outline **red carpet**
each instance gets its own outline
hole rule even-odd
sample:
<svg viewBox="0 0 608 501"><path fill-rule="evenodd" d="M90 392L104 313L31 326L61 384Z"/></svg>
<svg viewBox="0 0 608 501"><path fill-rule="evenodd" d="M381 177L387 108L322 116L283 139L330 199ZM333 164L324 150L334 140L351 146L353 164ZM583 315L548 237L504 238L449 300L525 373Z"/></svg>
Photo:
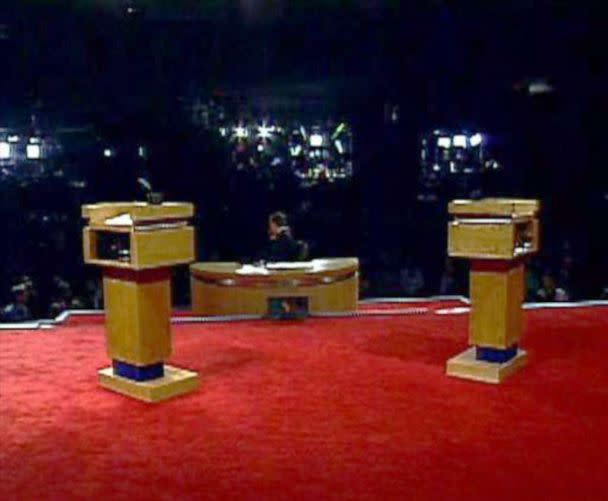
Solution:
<svg viewBox="0 0 608 501"><path fill-rule="evenodd" d="M175 324L174 364L200 371L203 385L198 393L156 405L146 405L98 388L95 370L107 364L102 324L81 320L49 331L0 333L0 499L53 499L106 497L110 499L486 499L608 499L608 308L529 310L527 331L523 343L530 353L530 366L499 387L446 378L443 373L446 359L466 348L466 316L424 315L313 320L297 323Z"/></svg>

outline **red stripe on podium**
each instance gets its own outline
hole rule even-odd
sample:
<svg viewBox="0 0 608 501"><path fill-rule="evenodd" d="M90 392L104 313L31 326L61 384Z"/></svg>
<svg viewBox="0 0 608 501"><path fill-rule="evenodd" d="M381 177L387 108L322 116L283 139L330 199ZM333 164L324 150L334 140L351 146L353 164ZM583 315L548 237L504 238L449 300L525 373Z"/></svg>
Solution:
<svg viewBox="0 0 608 501"><path fill-rule="evenodd" d="M505 272L523 265L524 263L523 259L503 260L498 260L488 259L482 260L476 259L478 260L472 260L471 267L471 271L476 272Z"/></svg>
<svg viewBox="0 0 608 501"><path fill-rule="evenodd" d="M104 269L103 274L105 278L127 281L138 283L147 283L163 281L170 279L170 269L165 267L142 270L137 270L118 268L113 268L109 267Z"/></svg>

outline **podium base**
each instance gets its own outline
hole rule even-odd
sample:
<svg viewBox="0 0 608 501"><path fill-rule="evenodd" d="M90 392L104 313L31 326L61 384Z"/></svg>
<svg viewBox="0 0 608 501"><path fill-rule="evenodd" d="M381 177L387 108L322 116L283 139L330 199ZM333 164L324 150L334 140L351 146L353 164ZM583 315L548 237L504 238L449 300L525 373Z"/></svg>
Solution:
<svg viewBox="0 0 608 501"><path fill-rule="evenodd" d="M197 373L183 369L176 368L169 365L165 365L164 370L164 376L153 380L139 382L115 375L112 366L98 371L100 385L105 388L118 393L143 401L153 403L165 400L180 395L192 392L198 388L200 381Z"/></svg>
<svg viewBox="0 0 608 501"><path fill-rule="evenodd" d="M516 355L505 363L494 363L482 361L476 359L476 348L473 347L448 360L446 366L446 374L450 376L482 382L496 384L500 383L509 376L517 371L525 365L527 361L527 353L523 350L518 350Z"/></svg>

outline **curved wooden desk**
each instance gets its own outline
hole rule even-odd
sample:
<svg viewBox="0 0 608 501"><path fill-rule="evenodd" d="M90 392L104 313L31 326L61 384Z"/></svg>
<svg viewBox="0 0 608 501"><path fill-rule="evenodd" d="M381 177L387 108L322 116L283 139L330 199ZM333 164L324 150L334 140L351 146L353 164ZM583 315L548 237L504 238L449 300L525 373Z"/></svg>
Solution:
<svg viewBox="0 0 608 501"><path fill-rule="evenodd" d="M356 311L358 296L358 274L359 264L357 258L314 259L314 268L298 270L274 270L264 275L244 275L236 272L242 266L238 263L222 262L197 263L190 266L191 275L192 307L194 313L206 316L248 314L265 315L268 310L268 299L279 297L308 297L309 313L338 312Z"/></svg>

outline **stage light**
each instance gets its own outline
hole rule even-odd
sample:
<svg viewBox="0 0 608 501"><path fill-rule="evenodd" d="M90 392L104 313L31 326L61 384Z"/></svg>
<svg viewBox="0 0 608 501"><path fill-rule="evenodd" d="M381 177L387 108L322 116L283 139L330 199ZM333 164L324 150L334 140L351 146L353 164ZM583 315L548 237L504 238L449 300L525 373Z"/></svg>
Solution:
<svg viewBox="0 0 608 501"><path fill-rule="evenodd" d="M332 136L332 139L338 138L336 137L341 134L344 129L345 129L346 125L345 123L340 123L336 130L335 131Z"/></svg>
<svg viewBox="0 0 608 501"><path fill-rule="evenodd" d="M481 144L483 140L481 134L477 133L473 135L469 139L471 146L475 147Z"/></svg>
<svg viewBox="0 0 608 501"><path fill-rule="evenodd" d="M440 166L438 164L434 164L433 166L433 170L437 172L438 171L440 171Z"/></svg>
<svg viewBox="0 0 608 501"><path fill-rule="evenodd" d="M139 14L140 10L138 6L133 1L129 1L125 11L128 16L133 16Z"/></svg>
<svg viewBox="0 0 608 501"><path fill-rule="evenodd" d="M323 144L323 137L322 135L317 133L313 133L310 137L310 146L313 147L321 147Z"/></svg>
<svg viewBox="0 0 608 501"><path fill-rule="evenodd" d="M399 106L394 106L392 109L391 115L391 119L392 123L398 123L399 119Z"/></svg>
<svg viewBox="0 0 608 501"><path fill-rule="evenodd" d="M267 139L271 137L274 127L269 127L265 125L267 124L263 124L258 127L258 137L263 139Z"/></svg>
<svg viewBox="0 0 608 501"><path fill-rule="evenodd" d="M301 125L299 129L300 131L300 132L304 139L306 139L306 132L304 127L302 126Z"/></svg>
<svg viewBox="0 0 608 501"><path fill-rule="evenodd" d="M553 87L544 80L536 80L538 81L533 81L528 84L528 91L529 95L534 95L545 94L550 93L554 91L554 87Z"/></svg>
<svg viewBox="0 0 608 501"><path fill-rule="evenodd" d="M138 156L141 158L145 158L146 156L146 150L144 146L139 146L138 149Z"/></svg>
<svg viewBox="0 0 608 501"><path fill-rule="evenodd" d="M109 148L105 148L103 152L104 157L109 158L113 156L114 154L113 150Z"/></svg>
<svg viewBox="0 0 608 501"><path fill-rule="evenodd" d="M291 156L297 157L298 156L302 153L302 149L301 145L296 145L291 147L290 148L290 152Z"/></svg>
<svg viewBox="0 0 608 501"><path fill-rule="evenodd" d="M263 152L264 150L264 145L262 144L258 144L257 148L258 152Z"/></svg>
<svg viewBox="0 0 608 501"><path fill-rule="evenodd" d="M223 137L226 137L227 133L227 129L224 127L220 127L222 128L219 128L220 135Z"/></svg>
<svg viewBox="0 0 608 501"><path fill-rule="evenodd" d="M18 135L10 135L7 137L7 141L10 143L14 143L19 141L19 139L20 139Z"/></svg>
<svg viewBox="0 0 608 501"><path fill-rule="evenodd" d="M11 156L11 145L7 142L0 142L0 160L6 160L10 158Z"/></svg>
<svg viewBox="0 0 608 501"><path fill-rule="evenodd" d="M466 148L467 146L467 136L463 135L455 135L452 140L454 147L459 147Z"/></svg>
<svg viewBox="0 0 608 501"><path fill-rule="evenodd" d="M451 138L447 137L439 137L437 140L437 144L439 147L446 148L450 148L451 146Z"/></svg>
<svg viewBox="0 0 608 501"><path fill-rule="evenodd" d="M39 144L41 141L39 137L34 136L29 139L29 143L34 144Z"/></svg>
<svg viewBox="0 0 608 501"><path fill-rule="evenodd" d="M340 140L335 140L335 144L336 148L340 154L342 154L344 153L344 149Z"/></svg>
<svg viewBox="0 0 608 501"><path fill-rule="evenodd" d="M236 138L242 139L247 138L249 134L247 129L242 126L238 126L234 128L234 133Z"/></svg>
<svg viewBox="0 0 608 501"><path fill-rule="evenodd" d="M40 159L41 157L41 148L40 144L28 144L26 148L26 155L27 159Z"/></svg>

